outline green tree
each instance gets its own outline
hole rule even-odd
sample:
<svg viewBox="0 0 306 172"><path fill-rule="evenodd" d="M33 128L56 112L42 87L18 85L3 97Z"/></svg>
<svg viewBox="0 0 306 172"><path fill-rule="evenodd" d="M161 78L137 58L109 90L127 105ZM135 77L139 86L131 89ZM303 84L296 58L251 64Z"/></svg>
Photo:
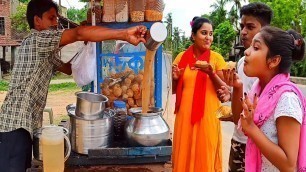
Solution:
<svg viewBox="0 0 306 172"><path fill-rule="evenodd" d="M228 57L231 50L232 49L234 40L235 40L236 34L234 27L238 30L238 19L239 17L238 12L240 11L241 5L240 1L238 0L217 0L212 6L211 4L212 12L209 14L204 14L201 16L211 20L213 24L214 32L214 42L212 46L212 49L217 52L218 52L224 56L224 57ZM228 4L232 5L230 12L228 12L225 8L227 4ZM235 24L234 25L233 27L231 23Z"/></svg>
<svg viewBox="0 0 306 172"><path fill-rule="evenodd" d="M212 49L220 53L226 59L227 59L231 50L232 49L234 40L236 36L236 32L233 27L229 20L227 20L217 26L214 30L214 39L212 47Z"/></svg>
<svg viewBox="0 0 306 172"><path fill-rule="evenodd" d="M167 24L166 29L167 27L167 37L165 43L164 41L164 46L167 51L171 51L172 49L172 40L173 26L172 28L173 22L172 17L172 13L168 13L165 18L166 19L165 23Z"/></svg>
<svg viewBox="0 0 306 172"><path fill-rule="evenodd" d="M301 28L301 32L305 39L306 37L306 0L303 0L302 3L302 5L300 7L300 12L301 14L300 13L301 24L300 22Z"/></svg>
<svg viewBox="0 0 306 172"><path fill-rule="evenodd" d="M289 0L261 0L259 1L265 3L272 8L274 14L272 20L272 25L280 28L284 30L293 29L301 33L305 38L306 36L306 0L297 0L293 1ZM291 70L291 74L294 76L306 77L306 60L302 60L304 61L294 63L292 66ZM250 0L250 2L257 2L260 0Z"/></svg>
<svg viewBox="0 0 306 172"><path fill-rule="evenodd" d="M225 10L226 0L217 0L214 4L210 6L212 8L212 12L210 13L209 18L213 23L213 27L215 28L220 24L226 20L227 11Z"/></svg>
<svg viewBox="0 0 306 172"><path fill-rule="evenodd" d="M11 16L11 20L13 36L16 39L22 39L28 32L29 34L30 29L28 24L27 21L26 17L27 3L20 3L18 7L17 8L17 12L13 15Z"/></svg>
<svg viewBox="0 0 306 172"><path fill-rule="evenodd" d="M74 8L69 8L67 11L67 15L69 19L79 24L81 22L85 20L86 20L87 16L87 9L88 8L84 7L81 9L77 9L73 7Z"/></svg>
<svg viewBox="0 0 306 172"><path fill-rule="evenodd" d="M239 24L238 22L240 17L239 18L239 13L242 6L241 2L245 2L247 0L226 0L226 3L230 3L231 4L231 8L229 12L228 13L228 19L229 19L231 23L233 23L237 31L238 30L240 29Z"/></svg>
<svg viewBox="0 0 306 172"><path fill-rule="evenodd" d="M250 2L261 2L265 3L269 6L270 6L273 11L273 16L272 20L271 25L278 27L284 30L293 29L299 32L303 31L302 30L300 25L305 23L301 23L306 20L305 17L306 8L305 4L305 0L293 0L295 1L289 0L250 0Z"/></svg>
<svg viewBox="0 0 306 172"><path fill-rule="evenodd" d="M173 35L172 48L172 54L174 59L180 51L181 53L181 49L179 48L183 47L179 45L181 45L181 42L180 31L178 27L174 27L173 31Z"/></svg>

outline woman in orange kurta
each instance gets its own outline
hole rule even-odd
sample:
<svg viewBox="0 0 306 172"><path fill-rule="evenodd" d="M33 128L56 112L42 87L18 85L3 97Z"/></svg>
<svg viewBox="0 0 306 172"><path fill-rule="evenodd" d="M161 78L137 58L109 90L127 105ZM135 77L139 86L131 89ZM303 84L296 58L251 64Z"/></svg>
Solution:
<svg viewBox="0 0 306 172"><path fill-rule="evenodd" d="M216 90L226 84L220 79L224 78L221 70L226 68L226 64L222 56L216 52L209 50L213 40L212 27L211 23L208 19L202 18L196 18L192 23L192 41L195 43L185 51L179 54L174 61L173 72L173 80L178 83L176 91L177 96L176 109L176 116L174 130L173 159L173 172L215 172L222 171L222 143L220 122L216 117L215 113L220 104L216 94ZM194 64L198 61L206 61L209 65L198 66Z"/></svg>

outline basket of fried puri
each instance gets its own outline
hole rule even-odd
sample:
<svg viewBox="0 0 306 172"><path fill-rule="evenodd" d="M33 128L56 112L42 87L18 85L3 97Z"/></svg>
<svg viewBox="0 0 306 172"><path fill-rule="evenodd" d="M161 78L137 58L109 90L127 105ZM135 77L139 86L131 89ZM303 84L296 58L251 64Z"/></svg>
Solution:
<svg viewBox="0 0 306 172"><path fill-rule="evenodd" d="M231 107L227 105L222 105L217 109L216 113L216 117L221 120L223 119L227 119L232 118L233 114L232 113Z"/></svg>

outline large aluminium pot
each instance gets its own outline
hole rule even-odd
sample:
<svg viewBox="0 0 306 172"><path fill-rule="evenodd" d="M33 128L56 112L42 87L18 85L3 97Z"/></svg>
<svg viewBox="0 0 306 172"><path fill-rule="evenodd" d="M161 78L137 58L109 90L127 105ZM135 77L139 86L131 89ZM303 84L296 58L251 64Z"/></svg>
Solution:
<svg viewBox="0 0 306 172"><path fill-rule="evenodd" d="M165 145L169 139L169 127L168 125L162 117L162 108L158 108L150 107L148 113L142 113L142 108L133 108L129 110L132 114L134 118L128 121L127 126L126 124L125 130L128 142L131 146L148 146Z"/></svg>
<svg viewBox="0 0 306 172"><path fill-rule="evenodd" d="M108 147L112 144L113 138L113 117L116 113L110 109L105 109L100 115L98 119L91 120L82 118L75 115L75 105L67 105L67 111L70 118L70 128L71 132L70 136L71 146L73 151L82 154L88 154L88 149L96 149Z"/></svg>
<svg viewBox="0 0 306 172"><path fill-rule="evenodd" d="M106 105L105 105L108 100L108 99L106 96L99 94L91 92L87 92L79 91L81 92L76 92L75 94L77 97L75 113L76 116L86 119L90 120L94 119L98 119L100 114L102 113L105 108Z"/></svg>

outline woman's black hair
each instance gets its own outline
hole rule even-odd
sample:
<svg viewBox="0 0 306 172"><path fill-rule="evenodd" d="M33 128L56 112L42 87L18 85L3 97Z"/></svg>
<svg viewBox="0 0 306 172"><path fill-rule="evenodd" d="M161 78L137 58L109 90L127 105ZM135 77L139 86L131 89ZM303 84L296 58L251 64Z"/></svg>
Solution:
<svg viewBox="0 0 306 172"><path fill-rule="evenodd" d="M56 4L51 0L32 0L28 3L26 15L27 19L30 29L33 29L34 27L34 17L37 16L41 18L42 18L43 13L50 10L51 8L55 8L55 9L58 14L58 8L57 4Z"/></svg>
<svg viewBox="0 0 306 172"><path fill-rule="evenodd" d="M194 17L191 23L190 22L192 29L192 33L195 34L196 34L199 29L201 28L204 23L207 23L212 24L212 23L209 19L202 17L196 17L198 16ZM190 40L193 42L192 36L191 35Z"/></svg>
<svg viewBox="0 0 306 172"><path fill-rule="evenodd" d="M269 26L266 26L261 29L260 33L263 40L267 46L269 50L268 52L267 59L278 55L281 57L281 61L279 67L279 72L282 73L288 73L290 72L290 68L293 61L299 61L303 59L305 55L305 42L303 38L300 34L293 30L284 31L278 28Z"/></svg>

